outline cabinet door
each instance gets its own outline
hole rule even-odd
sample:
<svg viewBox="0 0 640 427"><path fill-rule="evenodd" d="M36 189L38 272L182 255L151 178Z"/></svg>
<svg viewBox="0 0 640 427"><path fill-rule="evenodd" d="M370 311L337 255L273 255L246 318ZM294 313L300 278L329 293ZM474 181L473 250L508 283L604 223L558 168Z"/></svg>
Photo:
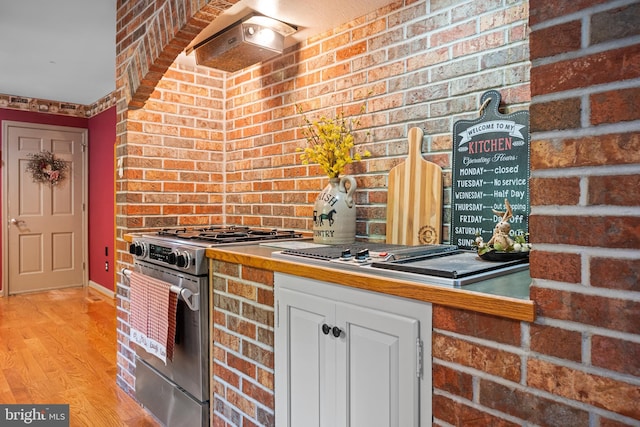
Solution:
<svg viewBox="0 0 640 427"><path fill-rule="evenodd" d="M323 298L286 289L277 289L278 313L278 321L276 325L275 344L276 350L275 363L276 421L278 427L334 427L335 408L327 400L328 396L333 402L335 385L335 339L329 339L322 331L322 325L334 325L335 302Z"/></svg>
<svg viewBox="0 0 640 427"><path fill-rule="evenodd" d="M349 304L336 303L336 325L344 325L343 333L337 341L337 381L344 379L346 386L342 388L339 383L336 396L337 414L337 426L358 427L362 426L373 427L418 427L420 423L420 415L418 363L417 349L419 336L419 321L415 319Z"/></svg>

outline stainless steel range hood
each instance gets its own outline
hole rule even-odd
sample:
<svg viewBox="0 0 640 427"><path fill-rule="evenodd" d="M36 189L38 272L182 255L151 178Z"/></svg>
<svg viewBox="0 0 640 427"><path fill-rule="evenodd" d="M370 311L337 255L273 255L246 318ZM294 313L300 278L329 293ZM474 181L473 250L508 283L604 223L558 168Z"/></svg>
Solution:
<svg viewBox="0 0 640 427"><path fill-rule="evenodd" d="M253 64L267 60L282 53L284 48L284 41L286 36L295 32L296 28L268 17L257 15L252 15L214 35L193 47L197 64L231 72L237 71Z"/></svg>

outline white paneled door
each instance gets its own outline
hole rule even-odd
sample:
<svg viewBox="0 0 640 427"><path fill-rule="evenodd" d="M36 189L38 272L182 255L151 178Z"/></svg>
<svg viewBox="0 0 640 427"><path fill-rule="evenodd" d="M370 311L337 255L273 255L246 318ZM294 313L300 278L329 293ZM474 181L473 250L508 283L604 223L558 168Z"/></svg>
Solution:
<svg viewBox="0 0 640 427"><path fill-rule="evenodd" d="M4 121L3 125L4 183L3 190L5 230L3 242L4 287L12 294L84 285L85 245L84 183L85 157L83 153L87 138L87 130L83 129ZM48 151L67 164L66 177L55 185L34 181L31 173L26 170L32 158L28 155Z"/></svg>

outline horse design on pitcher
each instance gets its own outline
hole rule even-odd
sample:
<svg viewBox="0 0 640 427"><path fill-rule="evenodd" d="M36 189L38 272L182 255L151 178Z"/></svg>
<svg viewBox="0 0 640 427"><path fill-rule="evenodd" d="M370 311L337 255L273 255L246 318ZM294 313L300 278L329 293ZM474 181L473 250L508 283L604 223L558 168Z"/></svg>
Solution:
<svg viewBox="0 0 640 427"><path fill-rule="evenodd" d="M335 221L333 217L336 213L336 209L332 209L326 214L323 213L318 216L316 211L314 211L314 214L313 219L315 224L319 226L323 225L325 219L329 221L329 225L332 226L334 222Z"/></svg>
<svg viewBox="0 0 640 427"><path fill-rule="evenodd" d="M313 235L315 243L326 244L348 244L355 241L356 229L356 208L353 198L356 187L356 183L355 178L348 176L344 176L339 178L330 178L329 183L317 197L313 209Z"/></svg>

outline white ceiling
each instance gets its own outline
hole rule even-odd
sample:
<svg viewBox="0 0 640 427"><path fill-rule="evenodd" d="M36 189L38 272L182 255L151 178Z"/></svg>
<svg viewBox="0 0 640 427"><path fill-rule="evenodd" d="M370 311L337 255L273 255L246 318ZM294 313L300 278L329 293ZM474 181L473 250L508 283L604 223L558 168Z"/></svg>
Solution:
<svg viewBox="0 0 640 427"><path fill-rule="evenodd" d="M116 0L0 0L0 94L5 94L90 105L115 90L115 30ZM276 18L298 27L298 31L284 42L287 46L335 27L386 5L392 0L243 0L213 22L193 43L200 41L254 11Z"/></svg>
<svg viewBox="0 0 640 427"><path fill-rule="evenodd" d="M14 95L88 105L111 93L115 88L115 26L116 0L0 0L0 94Z"/></svg>

